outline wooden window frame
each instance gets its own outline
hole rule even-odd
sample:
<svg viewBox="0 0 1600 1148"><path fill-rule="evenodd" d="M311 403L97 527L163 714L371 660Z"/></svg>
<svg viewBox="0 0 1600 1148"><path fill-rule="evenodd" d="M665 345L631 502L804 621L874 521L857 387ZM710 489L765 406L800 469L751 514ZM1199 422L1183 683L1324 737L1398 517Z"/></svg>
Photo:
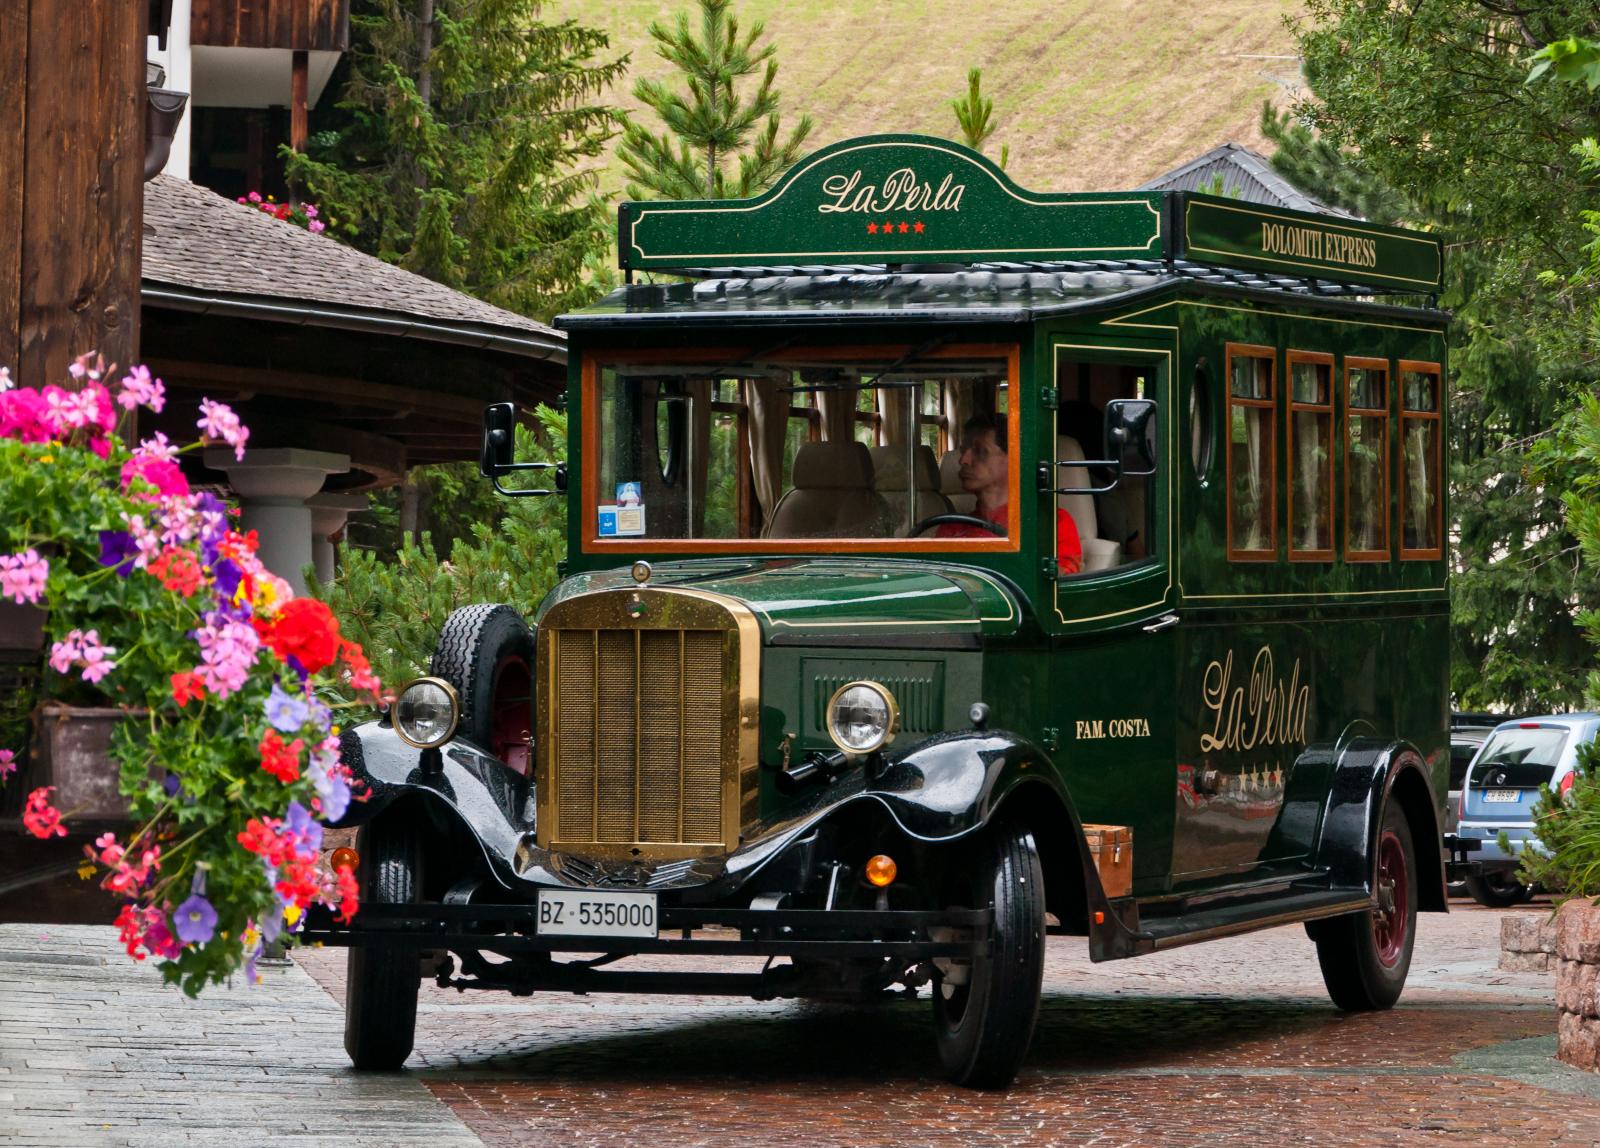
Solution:
<svg viewBox="0 0 1600 1148"><path fill-rule="evenodd" d="M1335 358L1329 353L1289 350L1285 354L1285 367L1287 411L1286 422L1287 443L1286 490L1288 506L1288 557L1291 562L1333 562L1337 552L1332 543L1335 527L1333 445L1336 427ZM1295 548L1295 414L1301 412L1327 415L1328 445L1326 491L1330 545L1326 549L1300 550ZM1295 400L1293 370L1296 363L1313 363L1327 366L1327 402L1322 404L1304 403Z"/></svg>
<svg viewBox="0 0 1600 1148"><path fill-rule="evenodd" d="M1436 362L1401 360L1396 365L1394 393L1398 411L1398 449L1402 480L1399 486L1399 525L1398 529L1399 555L1401 560L1440 560L1444 557L1443 507L1445 494L1442 481L1443 417L1444 400L1442 365ZM1434 526L1439 545L1432 548L1409 548L1405 547L1406 497L1405 467L1406 427L1408 421L1433 421L1439 425L1433 439L1431 468L1434 479ZM1411 411L1406 408L1403 376L1408 372L1432 375L1435 382L1435 409L1431 411Z"/></svg>
<svg viewBox="0 0 1600 1148"><path fill-rule="evenodd" d="M582 415L579 504L579 554L636 553L640 554L849 553L867 556L878 553L948 554L955 553L1019 553L1022 548L1022 464L1010 467L1007 535L993 538L936 538L770 539L688 539L600 538L595 529L598 494L600 372L603 367L644 361L667 362L726 360L737 363L748 348L716 345L701 347L585 352L580 370L580 408ZM1004 364L1007 394L1016 394L1020 378L1020 343L967 343L946 345L924 355L928 359L992 356ZM890 362L911 349L909 345L883 345L808 348L812 358L845 360L869 357ZM1015 461L1022 457L1021 418L1008 418L1008 456ZM819 426L820 409L790 407L791 417L805 412L814 428Z"/></svg>
<svg viewBox="0 0 1600 1148"><path fill-rule="evenodd" d="M1227 343L1225 347L1225 366L1224 381L1227 399L1225 410L1225 530L1227 559L1231 562L1276 562L1278 556L1276 491L1277 485L1276 429L1278 352L1276 348L1249 344ZM1233 506L1234 488L1232 480L1233 445L1231 440L1232 412L1235 406L1266 410L1268 419L1268 479L1267 483L1269 547L1262 550L1238 550L1233 545ZM1268 360L1271 365L1269 377L1269 394L1266 400L1240 398L1232 393L1232 362L1237 357Z"/></svg>
<svg viewBox="0 0 1600 1148"><path fill-rule="evenodd" d="M1343 441L1345 512L1344 519L1344 552L1346 562L1389 562L1392 558L1392 450L1390 433L1394 372L1388 359L1350 356L1344 359L1343 386L1345 413ZM1380 550L1357 551L1350 546L1351 494L1350 428L1354 418L1359 416L1364 419L1382 418L1382 427L1382 546ZM1383 403L1381 407L1354 407L1351 402L1350 374L1352 370L1382 370L1384 380Z"/></svg>

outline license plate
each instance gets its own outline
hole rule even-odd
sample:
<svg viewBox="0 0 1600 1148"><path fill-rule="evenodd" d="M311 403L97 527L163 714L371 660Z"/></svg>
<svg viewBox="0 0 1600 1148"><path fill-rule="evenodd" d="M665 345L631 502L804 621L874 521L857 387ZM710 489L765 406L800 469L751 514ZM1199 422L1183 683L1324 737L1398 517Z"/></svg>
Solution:
<svg viewBox="0 0 1600 1148"><path fill-rule="evenodd" d="M542 890L539 895L536 933L540 935L655 938L658 934L657 921L657 898L655 893L624 893L577 890Z"/></svg>
<svg viewBox="0 0 1600 1148"><path fill-rule="evenodd" d="M1484 799L1485 803L1514 803L1520 801L1520 791L1508 789L1485 790Z"/></svg>

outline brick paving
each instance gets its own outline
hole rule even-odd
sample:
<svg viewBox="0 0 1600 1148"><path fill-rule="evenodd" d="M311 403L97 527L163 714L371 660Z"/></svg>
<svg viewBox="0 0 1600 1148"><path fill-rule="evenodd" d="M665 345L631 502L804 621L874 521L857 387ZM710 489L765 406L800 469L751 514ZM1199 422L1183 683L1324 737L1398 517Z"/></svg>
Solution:
<svg viewBox="0 0 1600 1148"><path fill-rule="evenodd" d="M0 926L0 1142L24 1144L384 1144L570 1146L739 1144L744 1148L784 1145L1445 1145L1515 1142L1521 1145L1600 1145L1600 1079L1553 1061L1555 1009L1550 975L1497 969L1500 913L1460 904L1450 916L1424 916L1407 996L1391 1013L1344 1016L1327 1004L1311 946L1298 926L1095 967L1078 940L1051 939L1040 1028L1018 1084L998 1096L955 1089L939 1078L925 1000L895 999L866 1008L720 998L540 995L529 999L422 987L417 1048L405 1075L361 1076L349 1071L340 1043L344 952L306 949L258 989L218 990L190 1003L146 967L127 964L107 927Z"/></svg>
<svg viewBox="0 0 1600 1148"><path fill-rule="evenodd" d="M1409 986L1400 1008L1387 1013L1344 1016L1327 1002L1311 945L1298 925L1105 966L1088 963L1081 940L1051 939L1040 1026L1020 1081L1002 1096L972 1093L943 1083L933 1051L926 998L864 1008L701 998L475 994L423 986L413 1072L488 1145L779 1145L1244 1144L1428 1145L1514 1141L1524 1145L1600 1144L1600 1080L1555 1063L1552 983L1549 974L1498 970L1499 913L1460 903L1450 916L1424 916ZM343 954L325 949L296 958L337 999L343 996Z"/></svg>

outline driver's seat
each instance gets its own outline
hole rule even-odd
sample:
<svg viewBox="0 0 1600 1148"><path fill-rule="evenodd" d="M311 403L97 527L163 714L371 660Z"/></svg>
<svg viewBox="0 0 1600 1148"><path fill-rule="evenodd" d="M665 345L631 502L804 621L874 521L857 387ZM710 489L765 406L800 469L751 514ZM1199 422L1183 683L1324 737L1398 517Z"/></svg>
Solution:
<svg viewBox="0 0 1600 1148"><path fill-rule="evenodd" d="M908 483L906 472L906 447L902 444L870 448L874 471L874 488L890 507L897 535L905 535L913 524L912 490L915 491L915 520L952 512L951 504L940 491L937 463L931 447L918 443L912 452L914 483Z"/></svg>

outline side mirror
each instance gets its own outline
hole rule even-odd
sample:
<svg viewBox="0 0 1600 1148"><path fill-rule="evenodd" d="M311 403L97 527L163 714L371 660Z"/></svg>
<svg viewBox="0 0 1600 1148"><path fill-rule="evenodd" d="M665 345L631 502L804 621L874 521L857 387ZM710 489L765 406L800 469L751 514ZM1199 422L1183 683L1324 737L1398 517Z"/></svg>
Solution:
<svg viewBox="0 0 1600 1148"><path fill-rule="evenodd" d="M545 462L515 463L515 406L511 402L490 404L484 411L479 466L481 475L490 479L496 492L511 497L542 496L565 492L568 486L566 462L554 463ZM499 478L512 471L553 470L553 488L509 489L500 485Z"/></svg>
<svg viewBox="0 0 1600 1148"><path fill-rule="evenodd" d="M515 435L515 408L511 402L493 404L486 407L483 416L483 434L480 453L480 474L485 477L494 478L510 469L514 461Z"/></svg>
<svg viewBox="0 0 1600 1148"><path fill-rule="evenodd" d="M1104 424L1107 457L1117 463L1121 477L1153 475L1157 467L1156 431L1156 402L1144 399L1113 399L1107 405Z"/></svg>

